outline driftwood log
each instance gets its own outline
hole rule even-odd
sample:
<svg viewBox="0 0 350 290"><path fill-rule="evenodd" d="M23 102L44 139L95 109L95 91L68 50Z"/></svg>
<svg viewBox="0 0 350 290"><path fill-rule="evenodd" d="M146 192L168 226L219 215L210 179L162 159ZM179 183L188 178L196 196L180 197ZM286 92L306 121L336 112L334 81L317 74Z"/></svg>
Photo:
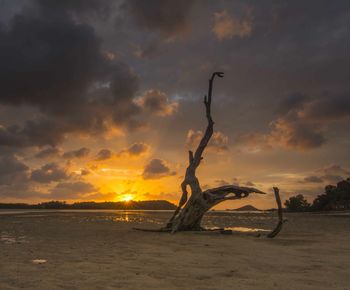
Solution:
<svg viewBox="0 0 350 290"><path fill-rule="evenodd" d="M169 232L174 233L180 231L200 231L205 229L201 227L201 222L203 217L206 212L219 203L229 200L235 200L248 197L250 193L265 194L265 193L255 188L247 187L242 187L234 185L229 185L208 189L203 191L196 175L196 170L203 158L202 155L210 140L213 134L213 129L214 123L211 114L211 107L213 84L215 77L221 78L225 75L221 72L214 72L209 80L208 94L204 97L204 101L207 123L208 123L204 134L195 152L189 151L188 158L189 165L186 170L184 179L181 184L182 194L177 207L174 213L164 228L156 230L138 229L138 230L154 232ZM271 232L268 236L272 238L278 234L282 227L283 222L281 204L278 192L278 188L274 188L276 200L279 207L278 213L280 218L277 226L275 230ZM222 229L223 234L228 232ZM191 190L189 195L188 188Z"/></svg>
<svg viewBox="0 0 350 290"><path fill-rule="evenodd" d="M214 77L222 78L224 74L221 72L214 72L209 80L208 94L204 98L204 102L207 122L208 122L205 132L195 152L189 151L188 160L189 164L187 168L183 182L181 184L182 194L178 206L173 215L163 230L167 230L173 232L191 230L202 230L201 223L204 214L215 205L228 200L233 200L245 198L251 193L265 194L263 192L257 189L248 187L241 187L233 185L228 185L210 189L203 191L196 175L196 170L201 163L203 153L209 142L213 134L213 129L214 123L211 114L211 106ZM188 186L190 189L190 197L188 191Z"/></svg>

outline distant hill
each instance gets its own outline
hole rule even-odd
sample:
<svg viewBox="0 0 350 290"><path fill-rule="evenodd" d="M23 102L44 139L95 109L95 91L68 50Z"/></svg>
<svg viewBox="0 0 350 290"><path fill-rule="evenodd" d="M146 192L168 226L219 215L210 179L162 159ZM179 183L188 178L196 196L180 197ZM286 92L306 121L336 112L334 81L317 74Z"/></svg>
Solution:
<svg viewBox="0 0 350 290"><path fill-rule="evenodd" d="M247 205L243 206L239 208L235 209L231 209L231 210L238 211L260 211L260 210L251 205Z"/></svg>
<svg viewBox="0 0 350 290"><path fill-rule="evenodd" d="M0 209L105 209L128 210L175 210L177 206L165 200L150 200L148 201L140 201L118 202L78 202L71 204L69 204L63 201L53 201L45 202L37 204L13 203L0 203Z"/></svg>

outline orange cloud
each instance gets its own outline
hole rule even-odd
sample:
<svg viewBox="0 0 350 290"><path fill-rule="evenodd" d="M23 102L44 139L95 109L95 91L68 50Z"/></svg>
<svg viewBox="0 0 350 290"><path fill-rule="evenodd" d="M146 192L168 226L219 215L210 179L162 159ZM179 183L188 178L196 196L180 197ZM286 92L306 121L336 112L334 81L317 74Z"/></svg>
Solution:
<svg viewBox="0 0 350 290"><path fill-rule="evenodd" d="M219 132L214 132L212 137L209 143L207 149L213 152L220 153L224 152L228 150L228 137L221 132L217 131ZM187 146L191 148L195 148L199 143L203 135L203 132L199 130L197 131L190 129L187 134L186 142Z"/></svg>
<svg viewBox="0 0 350 290"><path fill-rule="evenodd" d="M253 29L252 18L251 13L247 13L244 19L240 20L228 14L226 10L214 13L214 24L212 30L216 36L219 40L230 39L234 37L238 37L242 38L247 37L251 35Z"/></svg>
<svg viewBox="0 0 350 290"><path fill-rule="evenodd" d="M176 111L178 107L178 103L176 102L170 102L169 98L167 94L159 90L155 89L150 89L152 90L147 90L140 98L136 100L137 104L139 105L146 110L146 112L155 114L159 116L167 116L172 114Z"/></svg>

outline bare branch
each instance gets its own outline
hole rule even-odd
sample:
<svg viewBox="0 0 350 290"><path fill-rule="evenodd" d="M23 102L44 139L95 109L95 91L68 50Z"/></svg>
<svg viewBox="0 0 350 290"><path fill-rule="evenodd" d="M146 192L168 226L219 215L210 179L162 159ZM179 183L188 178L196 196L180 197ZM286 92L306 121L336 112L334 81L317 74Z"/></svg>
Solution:
<svg viewBox="0 0 350 290"><path fill-rule="evenodd" d="M203 195L207 195L212 201L215 205L223 201L228 200L232 200L241 199L249 196L250 193L265 194L265 193L257 189L248 187L241 187L234 185L227 185L219 187L210 189L209 189L203 192ZM233 196L229 194L234 194Z"/></svg>
<svg viewBox="0 0 350 290"><path fill-rule="evenodd" d="M185 178L181 185L182 191L182 195L178 206L169 222L167 226L171 226L171 224L180 211L183 205L187 202L188 195L187 188L186 190L188 184L191 188L191 196L194 194L201 194L202 192L199 182L196 176L196 169L199 165L202 159L203 159L202 155L213 133L213 127L214 123L211 116L211 103L212 95L213 83L215 76L222 78L224 74L221 72L214 72L209 80L208 94L204 98L204 102L206 109L206 115L208 123L205 133L202 138L194 154L192 151L189 151L189 164L186 170Z"/></svg>
<svg viewBox="0 0 350 290"><path fill-rule="evenodd" d="M267 235L267 237L272 238L273 238L281 231L283 224L288 220L284 220L283 217L283 213L280 196L279 194L279 190L277 187L273 187L274 192L277 205L278 205L278 215L279 221L277 225L274 230Z"/></svg>

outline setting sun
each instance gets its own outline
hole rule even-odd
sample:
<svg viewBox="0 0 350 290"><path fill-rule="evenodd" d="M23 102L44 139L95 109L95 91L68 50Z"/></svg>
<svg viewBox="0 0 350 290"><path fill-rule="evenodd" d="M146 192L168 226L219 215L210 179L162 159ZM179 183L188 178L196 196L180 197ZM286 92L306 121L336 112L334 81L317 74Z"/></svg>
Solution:
<svg viewBox="0 0 350 290"><path fill-rule="evenodd" d="M126 202L128 202L132 200L133 198L133 196L128 194L129 195L125 195L121 197L121 201Z"/></svg>

